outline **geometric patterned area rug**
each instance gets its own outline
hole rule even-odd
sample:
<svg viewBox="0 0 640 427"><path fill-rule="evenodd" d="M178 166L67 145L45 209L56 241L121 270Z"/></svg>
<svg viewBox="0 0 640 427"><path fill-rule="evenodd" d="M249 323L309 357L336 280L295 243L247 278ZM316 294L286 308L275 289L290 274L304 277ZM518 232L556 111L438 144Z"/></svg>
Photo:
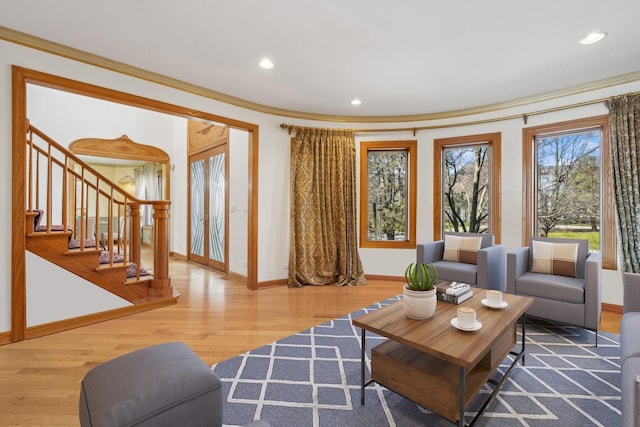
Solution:
<svg viewBox="0 0 640 427"><path fill-rule="evenodd" d="M397 296L211 366L223 383L224 401L223 422L225 426L241 426L255 419L267 420L274 426L314 427L389 426L453 426L451 422L374 383L365 388L365 406L360 405L361 330L350 323L352 319L391 303L398 301ZM480 426L607 426L621 426L620 359L619 335L599 331L598 347L594 346L594 332L575 327L528 318L526 330L526 365L518 363L475 425ZM367 353L385 339L367 332ZM465 416L468 423L481 404L474 402ZM478 395L479 402L492 391L488 384ZM511 360L505 360L498 370L502 374Z"/></svg>

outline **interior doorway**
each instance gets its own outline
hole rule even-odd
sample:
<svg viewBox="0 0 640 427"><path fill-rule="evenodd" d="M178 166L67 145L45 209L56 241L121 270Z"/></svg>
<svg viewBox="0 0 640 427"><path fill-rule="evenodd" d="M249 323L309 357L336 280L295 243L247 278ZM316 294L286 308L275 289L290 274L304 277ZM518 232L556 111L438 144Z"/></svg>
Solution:
<svg viewBox="0 0 640 427"><path fill-rule="evenodd" d="M197 117L201 120L207 120L225 124L231 131L243 131L246 151L243 159L248 168L244 170L245 189L241 192L233 191L241 197L246 201L244 225L247 236L243 235L245 256L240 262L245 264L247 289L258 290L258 248L257 241L258 207L258 125L147 98L121 92L20 67L13 65L12 70L13 82L12 105L12 151L14 156L12 164L12 182L14 188L26 188L26 159L24 146L28 120L27 110L28 100L27 87L32 85L46 87L83 96L168 114L180 118ZM26 191L13 191L11 205L13 226L11 230L12 251L11 298L11 342L24 340L27 335L27 317L26 242L25 238L26 220L25 212L26 200ZM173 223L180 227L178 232L182 238L183 225L189 221L187 214L176 220L176 211L181 215L187 202L174 204L172 208ZM174 181L177 188L186 188L187 172ZM66 324L48 327L48 333L64 330ZM183 156L181 161L177 161L178 165L187 165L187 159ZM95 316L88 316L86 324L95 322ZM77 327L83 323L76 318L73 323ZM183 246L178 254L186 253L188 249ZM54 106L48 111L64 110ZM172 200L177 196L178 192L173 191Z"/></svg>
<svg viewBox="0 0 640 427"><path fill-rule="evenodd" d="M229 169L230 162L229 155L229 127L189 120L188 124L189 174L189 233L189 260L211 267L229 274L229 184L230 180Z"/></svg>

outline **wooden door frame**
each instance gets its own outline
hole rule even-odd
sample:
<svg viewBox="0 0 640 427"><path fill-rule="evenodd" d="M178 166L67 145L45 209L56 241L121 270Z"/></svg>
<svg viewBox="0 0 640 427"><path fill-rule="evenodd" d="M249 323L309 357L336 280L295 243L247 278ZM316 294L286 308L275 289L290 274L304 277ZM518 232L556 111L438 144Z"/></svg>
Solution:
<svg viewBox="0 0 640 427"><path fill-rule="evenodd" d="M253 290L260 288L257 278L258 266L258 159L259 125L240 121L217 115L122 92L13 65L12 70L12 188L17 189L25 189L25 166L26 162L25 137L27 130L27 84L34 84L90 97L186 118L197 118L214 122L223 123L231 128L249 132L248 167L248 208L247 277L247 288ZM26 330L26 273L25 268L26 248L25 231L26 217L25 212L26 200L24 190L12 191L12 218L11 249L12 255L11 291L12 309L10 338L12 342L25 339Z"/></svg>

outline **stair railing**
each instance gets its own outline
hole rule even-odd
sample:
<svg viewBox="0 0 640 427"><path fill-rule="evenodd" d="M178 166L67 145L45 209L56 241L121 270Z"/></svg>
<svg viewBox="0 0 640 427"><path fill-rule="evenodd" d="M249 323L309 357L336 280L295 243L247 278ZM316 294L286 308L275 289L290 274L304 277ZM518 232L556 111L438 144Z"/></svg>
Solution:
<svg viewBox="0 0 640 427"><path fill-rule="evenodd" d="M150 205L153 212L153 276L148 296L173 296L168 267L169 210L170 200L141 200L133 196L29 123L26 138L27 159L26 196L26 212L45 211L38 231L45 233L69 232L69 250L82 251L108 251L108 265L121 261L136 264L136 277L139 281L143 262L141 255L141 231L140 208Z"/></svg>

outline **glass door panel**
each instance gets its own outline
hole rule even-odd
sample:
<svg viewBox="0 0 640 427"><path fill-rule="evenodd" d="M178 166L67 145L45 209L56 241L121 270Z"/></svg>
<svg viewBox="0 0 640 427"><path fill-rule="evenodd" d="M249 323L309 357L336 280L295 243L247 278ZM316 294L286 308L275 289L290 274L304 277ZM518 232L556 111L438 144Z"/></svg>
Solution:
<svg viewBox="0 0 640 427"><path fill-rule="evenodd" d="M226 197L225 190L226 186L225 171L225 153L223 152L209 157L209 214L209 259L219 262L224 263L225 259L225 215L226 205L225 201Z"/></svg>
<svg viewBox="0 0 640 427"><path fill-rule="evenodd" d="M226 237L228 233L228 218L227 211L228 207L227 160L227 144L220 146L195 155L190 156L190 226L189 259L218 269L227 272L228 268L228 243Z"/></svg>
<svg viewBox="0 0 640 427"><path fill-rule="evenodd" d="M206 263L205 252L205 236L204 229L206 217L205 206L205 157L200 155L190 157L190 247L189 258L197 262Z"/></svg>

